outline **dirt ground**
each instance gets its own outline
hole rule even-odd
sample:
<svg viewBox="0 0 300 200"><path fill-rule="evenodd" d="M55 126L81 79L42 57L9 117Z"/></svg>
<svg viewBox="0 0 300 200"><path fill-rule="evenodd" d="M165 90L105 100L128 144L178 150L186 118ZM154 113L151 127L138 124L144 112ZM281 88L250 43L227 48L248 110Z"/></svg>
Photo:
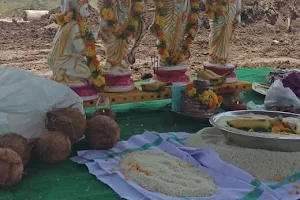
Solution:
<svg viewBox="0 0 300 200"><path fill-rule="evenodd" d="M300 68L300 19L298 19L298 11L300 11L300 0L243 0L242 23L237 29L234 36L230 52L230 62L237 65L237 67L265 67L288 68ZM56 33L57 28L53 24L53 19L49 16L41 20L27 23L19 23L19 26L10 22L0 22L0 66L19 67L41 75L51 75L46 59L51 47L51 44ZM133 67L133 75L134 79L139 79L143 74L151 72L151 58L155 53L155 38L148 33L143 40L138 50L136 63ZM192 56L187 62L189 69L189 74L194 73L198 68L202 67L202 63L207 60L209 30L205 24L200 28L199 33L191 49ZM98 53L100 57L104 58L104 50L99 41L98 46ZM287 28L287 17L292 18L292 24L290 29ZM96 22L97 13L94 12L91 21ZM207 22L205 16L202 21ZM57 9L51 12L54 14Z"/></svg>

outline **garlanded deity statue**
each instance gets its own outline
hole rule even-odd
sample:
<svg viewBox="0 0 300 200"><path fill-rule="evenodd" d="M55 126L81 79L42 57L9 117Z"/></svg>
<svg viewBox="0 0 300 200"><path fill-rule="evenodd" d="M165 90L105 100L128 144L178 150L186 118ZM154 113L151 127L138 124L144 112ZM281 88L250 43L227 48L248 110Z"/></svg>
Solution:
<svg viewBox="0 0 300 200"><path fill-rule="evenodd" d="M238 81L234 72L235 66L227 63L228 60L229 48L231 40L235 27L235 25L241 23L241 15L240 17L241 9L241 0L203 0L206 7L206 12L209 18L211 31L209 38L209 45L210 49L209 58L209 62L204 62L204 67L220 75L223 75L228 72L232 72L232 74L227 78L226 83L232 83Z"/></svg>
<svg viewBox="0 0 300 200"><path fill-rule="evenodd" d="M96 99L98 95L95 87L100 87L105 84L105 80L101 73L101 66L96 56L95 39L95 35L99 35L94 33L87 28L86 19L90 14L88 10L88 0L62 0L62 12L56 15L57 22L60 26L54 40L52 49L48 57L48 63L53 73L53 80L67 85L86 101L89 100Z"/></svg>
<svg viewBox="0 0 300 200"><path fill-rule="evenodd" d="M134 90L135 86L133 81L131 78L131 67L135 62L135 51L144 32L144 28L145 28L143 20L141 16L144 8L144 2L141 0L98 0L98 7L100 10L100 31L99 36L103 43L106 49L106 59L103 64L103 75L106 81L105 91L110 92L125 92ZM131 50L129 48L129 43L134 40L134 44Z"/></svg>
<svg viewBox="0 0 300 200"><path fill-rule="evenodd" d="M190 57L190 47L192 42L196 36L198 28L198 24L200 7L200 0L154 0L156 9L154 21L150 29L152 33L157 39L157 46L159 57L159 61L158 66L154 66L154 80L182 85L189 83L189 78L185 74L187 67L182 63Z"/></svg>

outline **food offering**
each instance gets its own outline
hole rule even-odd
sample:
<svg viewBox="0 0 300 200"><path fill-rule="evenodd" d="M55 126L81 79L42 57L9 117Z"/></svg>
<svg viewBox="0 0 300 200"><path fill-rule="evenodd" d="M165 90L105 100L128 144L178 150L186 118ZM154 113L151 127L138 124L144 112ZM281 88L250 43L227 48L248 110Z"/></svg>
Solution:
<svg viewBox="0 0 300 200"><path fill-rule="evenodd" d="M271 151L292 152L300 152L300 116L295 114L290 113L267 111L248 111L234 111L221 113L210 118L210 123L215 127L223 131L226 140L234 143L239 146L249 148L271 150Z"/></svg>
<svg viewBox="0 0 300 200"><path fill-rule="evenodd" d="M245 130L249 132L249 133L253 132L272 133L281 134L283 135L296 134L300 136L300 119L293 118L291 117L285 118L281 116L279 116L274 118L270 118L263 116L258 116L252 115L254 116L245 116L243 117L230 120L227 123L230 127L242 130Z"/></svg>

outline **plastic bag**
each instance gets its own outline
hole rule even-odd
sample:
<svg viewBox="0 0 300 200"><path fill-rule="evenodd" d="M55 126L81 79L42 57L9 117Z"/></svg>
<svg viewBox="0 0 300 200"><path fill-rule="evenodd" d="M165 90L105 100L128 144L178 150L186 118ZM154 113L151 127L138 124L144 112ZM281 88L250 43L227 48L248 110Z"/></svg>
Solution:
<svg viewBox="0 0 300 200"><path fill-rule="evenodd" d="M291 89L287 87L285 88L280 80L276 80L271 86L269 89L264 102L265 107L269 109L269 108L276 107L293 107L296 109L300 109L300 101L299 99Z"/></svg>
<svg viewBox="0 0 300 200"><path fill-rule="evenodd" d="M83 100L72 90L68 87L64 85L26 71L21 69L4 67L0 67L0 133L11 132L18 133L28 138L37 137L45 132L45 114L54 107L60 108L63 107L70 107L70 106L78 108L84 114L83 104Z"/></svg>
<svg viewBox="0 0 300 200"><path fill-rule="evenodd" d="M264 105L258 105L253 102L254 101L251 101L247 103L247 110L254 110L265 111L266 109Z"/></svg>

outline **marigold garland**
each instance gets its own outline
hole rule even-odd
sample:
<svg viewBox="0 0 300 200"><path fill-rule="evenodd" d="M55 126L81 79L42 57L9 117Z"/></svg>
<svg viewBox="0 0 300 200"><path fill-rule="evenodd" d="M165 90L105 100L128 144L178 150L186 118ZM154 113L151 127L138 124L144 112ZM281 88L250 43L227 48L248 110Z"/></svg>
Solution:
<svg viewBox="0 0 300 200"><path fill-rule="evenodd" d="M112 27L112 31L114 35L115 35L120 39L125 40L129 37L132 36L142 22L142 20L141 16L144 9L144 3L142 0L138 0L134 2L132 6L132 14L130 17L129 21L129 25L126 27L120 27L120 25L118 21L116 13L116 9L113 5L111 1L107 1L105 7L100 10L100 16L103 20L108 21L109 25Z"/></svg>
<svg viewBox="0 0 300 200"><path fill-rule="evenodd" d="M105 79L102 75L102 66L101 66L99 61L96 56L96 50L95 39L93 33L88 30L86 21L80 16L80 14L75 11L71 12L69 12L65 14L63 13L58 13L56 16L56 20L58 25L63 26L68 23L72 20L74 20L79 24L80 30L81 33L85 42L85 46L86 46L83 52L83 54L90 69L92 74L91 81L94 86L99 87L105 85Z"/></svg>
<svg viewBox="0 0 300 200"><path fill-rule="evenodd" d="M166 11L164 7L163 0L154 0L156 6L154 28L155 33L158 38L157 50L161 60L165 65L170 66L177 65L183 62L187 58L191 55L189 50L192 42L195 38L197 33L198 25L198 21L200 17L200 0L191 0L191 12L188 18L188 23L186 29L186 35L183 42L181 46L181 52L176 52L176 55L171 55L167 48L167 37L164 30L166 19L165 20Z"/></svg>
<svg viewBox="0 0 300 200"><path fill-rule="evenodd" d="M187 90L187 96L190 97L199 97L200 102L207 106L211 109L215 109L220 107L223 101L223 100L222 96L218 96L216 93L211 90L209 90L205 91L200 94L197 94L197 89L189 85L186 90Z"/></svg>
<svg viewBox="0 0 300 200"><path fill-rule="evenodd" d="M218 19L221 15L222 16L229 11L229 0L207 0L206 9L206 13L209 19L214 21Z"/></svg>

